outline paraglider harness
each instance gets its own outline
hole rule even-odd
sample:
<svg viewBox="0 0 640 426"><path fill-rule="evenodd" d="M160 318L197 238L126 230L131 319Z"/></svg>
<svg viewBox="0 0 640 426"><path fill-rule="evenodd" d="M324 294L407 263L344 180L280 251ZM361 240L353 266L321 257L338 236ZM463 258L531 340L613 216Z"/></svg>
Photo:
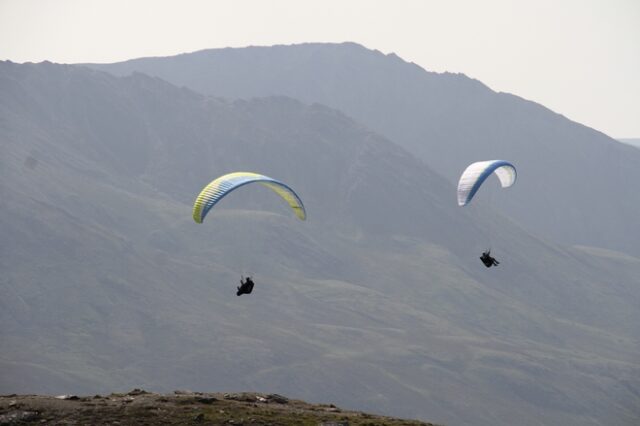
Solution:
<svg viewBox="0 0 640 426"><path fill-rule="evenodd" d="M488 268L499 265L499 263L496 259L491 256L490 255L490 250L485 251L487 252L483 252L481 257L480 258L484 265Z"/></svg>
<svg viewBox="0 0 640 426"><path fill-rule="evenodd" d="M240 279L241 285L237 287L237 291L236 296L240 296L243 294L251 294L252 291L254 286L254 282L252 281L251 277L247 277L245 280L242 276Z"/></svg>

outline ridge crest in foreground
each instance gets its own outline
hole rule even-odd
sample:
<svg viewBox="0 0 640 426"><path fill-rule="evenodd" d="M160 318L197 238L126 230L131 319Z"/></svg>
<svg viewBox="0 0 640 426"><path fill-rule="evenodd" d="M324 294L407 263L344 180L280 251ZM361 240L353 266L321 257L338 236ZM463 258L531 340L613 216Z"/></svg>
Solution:
<svg viewBox="0 0 640 426"><path fill-rule="evenodd" d="M214 425L315 425L333 426L380 425L429 426L434 424L413 420L405 420L341 409L332 404L311 404L303 401L290 399L278 394L266 394L253 392L231 393L208 393L185 391L176 391L172 394L159 394L136 389L126 393L115 393L105 396L100 395L90 396L61 395L57 396L35 395L0 395L0 425L29 424L81 424L104 425L176 425L191 424Z"/></svg>

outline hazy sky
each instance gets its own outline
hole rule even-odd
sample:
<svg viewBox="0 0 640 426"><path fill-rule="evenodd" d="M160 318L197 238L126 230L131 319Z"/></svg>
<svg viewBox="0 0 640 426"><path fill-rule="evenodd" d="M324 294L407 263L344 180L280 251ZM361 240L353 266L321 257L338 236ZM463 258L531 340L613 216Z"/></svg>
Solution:
<svg viewBox="0 0 640 426"><path fill-rule="evenodd" d="M214 47L353 41L386 53L392 52L429 70L462 72L485 83L495 90L509 92L541 103L559 113L615 137L640 137L640 0L462 0L456 1L350 0L277 0L172 1L150 0L0 0L0 58L18 62L50 60L56 62L109 62L144 56L162 56Z"/></svg>

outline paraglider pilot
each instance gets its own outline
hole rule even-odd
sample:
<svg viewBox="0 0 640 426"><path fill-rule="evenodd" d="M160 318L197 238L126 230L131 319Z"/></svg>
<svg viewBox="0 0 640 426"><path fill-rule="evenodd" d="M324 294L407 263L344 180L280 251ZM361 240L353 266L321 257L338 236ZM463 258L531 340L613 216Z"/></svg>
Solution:
<svg viewBox="0 0 640 426"><path fill-rule="evenodd" d="M241 278L241 286L237 286L237 296L241 296L243 294L251 294L252 291L254 286L254 282L252 281L251 277L247 277L247 278L243 280L242 276Z"/></svg>
<svg viewBox="0 0 640 426"><path fill-rule="evenodd" d="M481 260L487 268L492 267L490 266L495 266L499 265L499 262L494 258L490 255L490 250L487 251L482 253L482 255L480 258Z"/></svg>

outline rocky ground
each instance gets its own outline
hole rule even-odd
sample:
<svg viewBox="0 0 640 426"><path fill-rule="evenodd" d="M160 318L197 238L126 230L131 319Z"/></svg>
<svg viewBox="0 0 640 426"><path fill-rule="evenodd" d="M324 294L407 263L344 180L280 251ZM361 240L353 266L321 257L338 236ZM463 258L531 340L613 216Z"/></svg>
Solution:
<svg viewBox="0 0 640 426"><path fill-rule="evenodd" d="M0 396L0 425L161 425L320 425L329 426L418 425L432 425L421 421L397 419L341 409L331 404L311 404L274 394L246 393L206 393L178 391L168 395L151 393L136 389L126 394L115 393L105 396L100 395L81 397L71 395L51 396L29 395L10 395Z"/></svg>

